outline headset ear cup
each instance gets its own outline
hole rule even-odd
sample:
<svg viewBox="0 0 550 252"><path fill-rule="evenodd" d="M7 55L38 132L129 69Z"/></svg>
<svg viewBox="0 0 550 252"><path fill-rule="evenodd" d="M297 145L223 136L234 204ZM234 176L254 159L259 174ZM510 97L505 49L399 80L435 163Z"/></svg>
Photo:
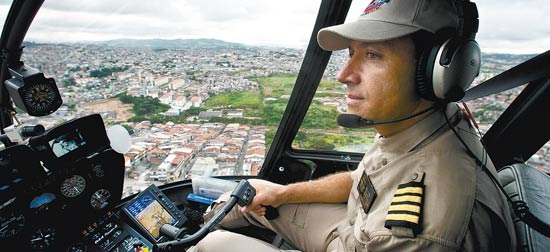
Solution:
<svg viewBox="0 0 550 252"><path fill-rule="evenodd" d="M456 37L448 40L441 45L441 52L438 52L435 62L431 71L433 83L432 85L434 97L439 100L456 101L460 100L464 96L465 92L479 72L479 63L481 59L480 50L478 44L473 40L465 40L462 38Z"/></svg>
<svg viewBox="0 0 550 252"><path fill-rule="evenodd" d="M416 88L419 95L421 97L428 100L435 101L436 99L433 89L431 72L432 71L428 72L428 62L430 59L431 50L425 50L420 56L417 64L416 73Z"/></svg>

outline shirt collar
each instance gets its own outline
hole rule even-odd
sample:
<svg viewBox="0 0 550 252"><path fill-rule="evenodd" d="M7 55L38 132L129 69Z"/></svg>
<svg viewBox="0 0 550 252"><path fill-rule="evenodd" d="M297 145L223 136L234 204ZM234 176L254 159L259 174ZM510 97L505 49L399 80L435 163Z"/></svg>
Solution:
<svg viewBox="0 0 550 252"><path fill-rule="evenodd" d="M434 133L443 126L446 122L445 116L441 110L436 110L427 117L401 132L389 137L383 137L378 134L375 139L382 152L399 153L403 153L411 151L416 146ZM446 108L446 112L449 118L456 114L458 108L455 103L449 103Z"/></svg>

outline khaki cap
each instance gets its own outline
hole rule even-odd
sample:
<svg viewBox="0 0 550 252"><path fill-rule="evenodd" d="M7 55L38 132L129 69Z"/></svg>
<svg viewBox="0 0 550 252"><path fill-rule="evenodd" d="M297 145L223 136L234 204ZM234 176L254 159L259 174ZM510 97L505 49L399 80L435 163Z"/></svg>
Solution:
<svg viewBox="0 0 550 252"><path fill-rule="evenodd" d="M319 31L317 37L320 47L328 51L334 51L348 48L350 40L369 42L374 42L388 40L398 38L415 32L421 30L425 30L434 33L445 28L457 28L459 25L459 19L454 1L450 0L373 0L362 13L357 20L353 22L324 28Z"/></svg>

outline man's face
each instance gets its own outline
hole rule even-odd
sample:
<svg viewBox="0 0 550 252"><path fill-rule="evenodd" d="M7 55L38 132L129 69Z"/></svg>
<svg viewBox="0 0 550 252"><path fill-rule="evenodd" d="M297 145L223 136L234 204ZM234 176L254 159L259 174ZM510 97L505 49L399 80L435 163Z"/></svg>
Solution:
<svg viewBox="0 0 550 252"><path fill-rule="evenodd" d="M419 105L420 99L416 93L414 77L416 66L415 51L413 41L407 37L387 41L370 43L351 41L349 50L350 58L338 76L338 81L347 85L346 98L348 113L355 114L368 119L378 121L395 119L411 114Z"/></svg>

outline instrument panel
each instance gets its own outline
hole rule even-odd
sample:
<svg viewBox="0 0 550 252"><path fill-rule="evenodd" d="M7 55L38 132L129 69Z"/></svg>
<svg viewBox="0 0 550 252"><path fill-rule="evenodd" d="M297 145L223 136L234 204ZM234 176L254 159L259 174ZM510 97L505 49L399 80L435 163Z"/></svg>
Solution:
<svg viewBox="0 0 550 252"><path fill-rule="evenodd" d="M43 252L56 251L134 251L134 246L143 246L152 248L152 244L125 223L114 208L121 202L124 171L124 157L110 148L101 117L97 114L71 121L47 131L42 135L30 140L28 145L15 145L0 151L0 244L8 248L18 248L17 251L36 251ZM57 145L71 147L66 149L55 149Z"/></svg>
<svg viewBox="0 0 550 252"><path fill-rule="evenodd" d="M41 183L31 183L27 181L37 181L36 175L28 177L24 176L9 180L13 183L6 185L3 180L4 191L11 190L11 194L4 193L2 198L6 199L0 209L0 240L2 244L9 243L16 247L22 247L22 251L66 251L62 248L71 245L64 242L79 240L85 230L89 233L88 226L95 228L97 224L97 219L106 214L112 215L111 211L120 201L122 193L123 159L121 155L111 150L106 150L94 156L85 158L71 165L69 164L63 167L52 167L49 173L37 174L44 177ZM42 169L40 162L34 162L34 169ZM98 177L98 167L101 167L102 171ZM21 151L17 148L9 151ZM3 171L10 168L2 167ZM17 184L27 185L21 187Z"/></svg>

